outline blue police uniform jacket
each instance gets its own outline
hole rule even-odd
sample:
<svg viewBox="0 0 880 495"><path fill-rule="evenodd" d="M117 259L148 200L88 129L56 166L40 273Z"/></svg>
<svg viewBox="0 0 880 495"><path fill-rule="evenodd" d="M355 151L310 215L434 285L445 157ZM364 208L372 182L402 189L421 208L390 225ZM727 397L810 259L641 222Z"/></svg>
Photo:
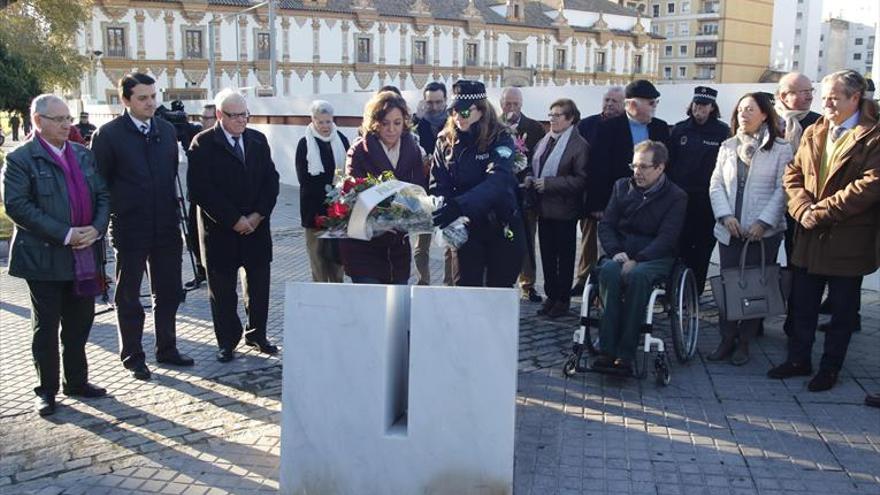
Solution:
<svg viewBox="0 0 880 495"><path fill-rule="evenodd" d="M667 176L680 187L688 193L700 192L708 194L709 183L716 164L717 157L721 143L730 137L730 129L728 125L717 119L710 118L705 124L700 125L695 122L693 118L689 118L676 124L672 131L669 142L669 149L670 155L666 170Z"/></svg>
<svg viewBox="0 0 880 495"><path fill-rule="evenodd" d="M458 134L456 143L450 147L442 131L439 136L432 163L429 190L430 194L453 199L474 225L496 220L506 224L518 214L517 193L518 183L513 171L513 165L515 157L513 137L507 132L502 130L491 145L487 146L485 150L479 150L476 141L478 130L473 126L469 132L454 131Z"/></svg>

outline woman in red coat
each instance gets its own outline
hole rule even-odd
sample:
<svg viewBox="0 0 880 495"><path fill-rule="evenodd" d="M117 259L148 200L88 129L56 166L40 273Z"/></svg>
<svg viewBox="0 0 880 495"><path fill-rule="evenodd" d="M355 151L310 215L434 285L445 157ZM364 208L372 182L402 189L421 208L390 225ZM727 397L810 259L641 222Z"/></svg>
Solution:
<svg viewBox="0 0 880 495"><path fill-rule="evenodd" d="M366 105L361 130L361 137L357 138L348 152L347 174L354 177L378 176L387 171L392 171L396 179L426 187L421 151L409 127L411 119L405 99L390 91L383 91L376 94ZM411 249L409 239L400 233L387 233L368 241L346 239L342 241L340 247L344 269L354 283L395 284L407 284L410 277L411 261Z"/></svg>

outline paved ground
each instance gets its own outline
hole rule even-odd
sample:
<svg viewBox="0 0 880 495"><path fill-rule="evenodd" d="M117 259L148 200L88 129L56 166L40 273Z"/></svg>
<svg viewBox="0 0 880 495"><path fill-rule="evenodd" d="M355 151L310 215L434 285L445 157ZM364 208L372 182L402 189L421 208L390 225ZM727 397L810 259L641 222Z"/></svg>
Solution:
<svg viewBox="0 0 880 495"><path fill-rule="evenodd" d="M534 316L536 304L521 304L519 393L517 399L515 494L520 495L595 493L634 494L776 494L789 493L880 494L880 411L861 406L866 391L880 391L880 306L877 293L863 293L864 331L854 337L840 385L828 393L807 393L805 379L773 381L763 377L766 370L785 356L780 321L770 321L749 365L739 368L703 360L717 342L716 314L707 299L698 358L688 365L673 364L673 382L668 388L658 388L651 382L583 374L567 380L559 373L577 320L574 315L550 322ZM193 369L178 369L154 366L154 379L145 383L130 378L119 363L113 312L98 315L87 347L92 381L109 389L109 398L84 401L61 398L57 414L43 420L29 411L35 377L29 354L29 305L23 281L7 276L4 261L0 273L0 494L80 494L127 493L246 494L278 490L281 358L266 358L241 348L241 358L224 366L212 359L215 348L205 288L189 294L178 315L180 347L198 361ZM273 223L275 235L270 337L280 342L282 333L281 294L285 281L309 279L302 232L297 226L296 189L284 188ZM442 258L433 252L434 283L442 279ZM147 332L147 346L152 345L153 334Z"/></svg>

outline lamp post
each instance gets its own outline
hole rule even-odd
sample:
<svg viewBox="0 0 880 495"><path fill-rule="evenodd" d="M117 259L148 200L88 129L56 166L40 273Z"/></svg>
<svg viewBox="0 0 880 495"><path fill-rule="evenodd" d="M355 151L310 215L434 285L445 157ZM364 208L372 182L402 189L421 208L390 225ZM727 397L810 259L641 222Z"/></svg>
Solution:
<svg viewBox="0 0 880 495"><path fill-rule="evenodd" d="M268 5L269 9L270 49L270 71L271 85L274 96L275 82L275 59L274 55L275 49L275 42L274 38L275 28L274 24L275 8L275 0L264 1L239 11L227 14L216 19L209 20L208 27L209 84L209 94L211 98L216 95L215 80L216 67L215 56L215 23L218 24L227 19ZM240 40L236 40L237 46Z"/></svg>

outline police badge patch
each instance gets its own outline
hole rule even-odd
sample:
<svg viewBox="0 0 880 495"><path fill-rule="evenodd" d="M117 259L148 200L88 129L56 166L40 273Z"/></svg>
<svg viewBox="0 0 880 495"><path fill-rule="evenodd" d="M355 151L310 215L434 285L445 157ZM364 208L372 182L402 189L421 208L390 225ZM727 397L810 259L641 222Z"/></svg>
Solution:
<svg viewBox="0 0 880 495"><path fill-rule="evenodd" d="M681 146L685 146L687 143L687 136L685 135L683 135L680 140L680 144Z"/></svg>
<svg viewBox="0 0 880 495"><path fill-rule="evenodd" d="M499 157L503 158L501 159L506 159L513 155L513 150L510 148L506 146L500 146L495 149L495 150Z"/></svg>

